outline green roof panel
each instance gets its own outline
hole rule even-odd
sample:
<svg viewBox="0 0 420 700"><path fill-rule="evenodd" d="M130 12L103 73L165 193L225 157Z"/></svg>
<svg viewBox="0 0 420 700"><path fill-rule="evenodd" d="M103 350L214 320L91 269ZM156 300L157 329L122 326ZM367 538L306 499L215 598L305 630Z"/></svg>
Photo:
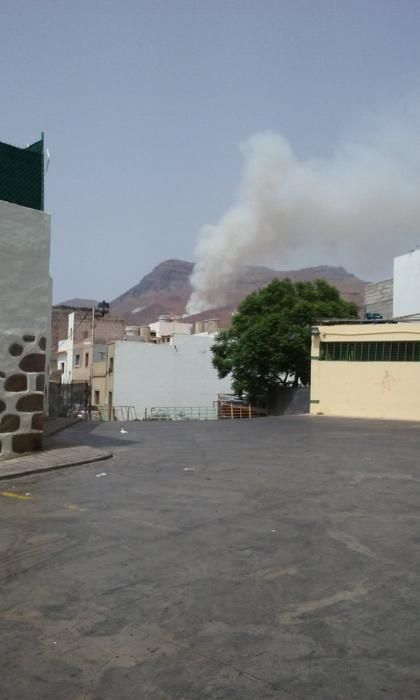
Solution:
<svg viewBox="0 0 420 700"><path fill-rule="evenodd" d="M24 149L0 142L0 200L43 211L44 205L44 143L43 138Z"/></svg>

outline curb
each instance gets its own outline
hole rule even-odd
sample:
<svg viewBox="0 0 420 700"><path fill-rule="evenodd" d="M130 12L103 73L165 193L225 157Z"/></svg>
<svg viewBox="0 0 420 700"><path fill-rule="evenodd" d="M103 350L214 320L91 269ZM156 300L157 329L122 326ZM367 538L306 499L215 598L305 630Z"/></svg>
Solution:
<svg viewBox="0 0 420 700"><path fill-rule="evenodd" d="M55 471L69 467L80 466L97 462L104 461L113 457L113 453L109 452L105 452L94 457L93 456L84 460L79 460L71 462L36 468L29 468L23 471L20 471L14 474L13 473L5 474L0 474L0 481L19 478L33 474L39 474L41 473Z"/></svg>

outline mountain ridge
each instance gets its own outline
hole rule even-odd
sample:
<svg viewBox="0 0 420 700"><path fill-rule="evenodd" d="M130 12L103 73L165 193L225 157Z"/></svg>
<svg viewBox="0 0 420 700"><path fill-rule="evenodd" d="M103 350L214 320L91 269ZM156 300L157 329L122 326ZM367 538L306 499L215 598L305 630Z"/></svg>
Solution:
<svg viewBox="0 0 420 700"><path fill-rule="evenodd" d="M169 259L158 264L136 284L110 302L112 315L122 317L134 324L145 324L155 321L160 314L185 315L185 307L191 292L190 277L195 263L183 260ZM216 309L212 309L185 318L197 319L219 317L222 325L228 324L233 311L243 298L255 290L267 285L272 279L288 277L294 281L308 281L319 278L325 279L337 287L344 298L355 302L358 306L362 305L365 282L354 275L341 266L321 265L293 270L281 271L263 266L247 266L229 286L226 295L226 304Z"/></svg>

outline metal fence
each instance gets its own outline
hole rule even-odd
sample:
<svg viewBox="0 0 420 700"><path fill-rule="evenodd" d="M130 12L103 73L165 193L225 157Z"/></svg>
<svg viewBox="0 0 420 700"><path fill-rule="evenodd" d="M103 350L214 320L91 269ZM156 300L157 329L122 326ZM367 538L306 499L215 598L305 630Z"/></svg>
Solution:
<svg viewBox="0 0 420 700"><path fill-rule="evenodd" d="M210 407L153 407L145 410L145 420L158 421L176 421L199 420L216 420L218 417L217 405Z"/></svg>
<svg viewBox="0 0 420 700"><path fill-rule="evenodd" d="M97 407L100 413L100 420L105 421L110 421L112 420L126 422L133 421L138 419L136 411L135 406L117 406L101 405Z"/></svg>
<svg viewBox="0 0 420 700"><path fill-rule="evenodd" d="M224 398L217 401L217 417L220 419L248 419L267 416L267 409L254 406L245 402L240 402Z"/></svg>
<svg viewBox="0 0 420 700"><path fill-rule="evenodd" d="M268 415L266 408L259 408L246 403L240 403L224 398L214 402L214 405L210 407L153 407L145 411L145 420L162 421L212 420L225 419L249 419Z"/></svg>
<svg viewBox="0 0 420 700"><path fill-rule="evenodd" d="M90 386L88 382L82 381L65 384L50 381L48 394L49 400L49 415L57 417L67 417L82 411L87 413L90 400Z"/></svg>

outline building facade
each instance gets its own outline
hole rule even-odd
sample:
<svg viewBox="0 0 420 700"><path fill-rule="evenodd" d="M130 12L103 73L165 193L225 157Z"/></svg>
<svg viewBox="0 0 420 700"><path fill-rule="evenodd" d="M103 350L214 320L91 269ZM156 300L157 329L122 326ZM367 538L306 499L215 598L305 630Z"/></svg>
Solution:
<svg viewBox="0 0 420 700"><path fill-rule="evenodd" d="M420 249L416 249L408 253L394 258L394 288L393 311L394 317L399 317L420 315Z"/></svg>
<svg viewBox="0 0 420 700"><path fill-rule="evenodd" d="M170 338L176 334L179 335L190 335L193 330L193 324L184 322L179 319L172 318L169 316L161 315L157 322L149 324L150 333L152 342L160 343L169 342Z"/></svg>
<svg viewBox="0 0 420 700"><path fill-rule="evenodd" d="M420 323L398 322L400 323L321 325L313 328L311 359L311 387L310 410L312 414L320 415L420 421Z"/></svg>
<svg viewBox="0 0 420 700"><path fill-rule="evenodd" d="M51 280L49 276L50 241L50 216L43 211L43 141L25 150L0 143L0 297L1 301L0 324L0 460L41 448L45 386L45 376L51 324Z"/></svg>
<svg viewBox="0 0 420 700"><path fill-rule="evenodd" d="M67 337L58 341L58 347L56 355L57 369L61 376L61 381L66 384L77 381L90 381L92 376L92 363L106 360L106 345L109 340L123 339L125 335L125 321L110 317L96 318L92 329L92 310L88 310L81 314L75 311L68 314ZM93 334L93 347L92 344L92 332Z"/></svg>
<svg viewBox="0 0 420 700"><path fill-rule="evenodd" d="M182 334L172 335L169 343L137 342L130 340L118 341L108 344L106 369L101 364L94 368L95 379L93 387L94 403L108 408L112 416L112 407L116 408L129 406L134 408L137 417L141 419L149 415L152 408L213 407L219 393L228 393L231 388L229 378L219 379L217 373L212 364L211 346L214 342L215 334L201 333L192 335Z"/></svg>
<svg viewBox="0 0 420 700"><path fill-rule="evenodd" d="M364 296L364 314L380 314L385 319L391 319L393 316L393 278L376 282L368 283L365 285Z"/></svg>

